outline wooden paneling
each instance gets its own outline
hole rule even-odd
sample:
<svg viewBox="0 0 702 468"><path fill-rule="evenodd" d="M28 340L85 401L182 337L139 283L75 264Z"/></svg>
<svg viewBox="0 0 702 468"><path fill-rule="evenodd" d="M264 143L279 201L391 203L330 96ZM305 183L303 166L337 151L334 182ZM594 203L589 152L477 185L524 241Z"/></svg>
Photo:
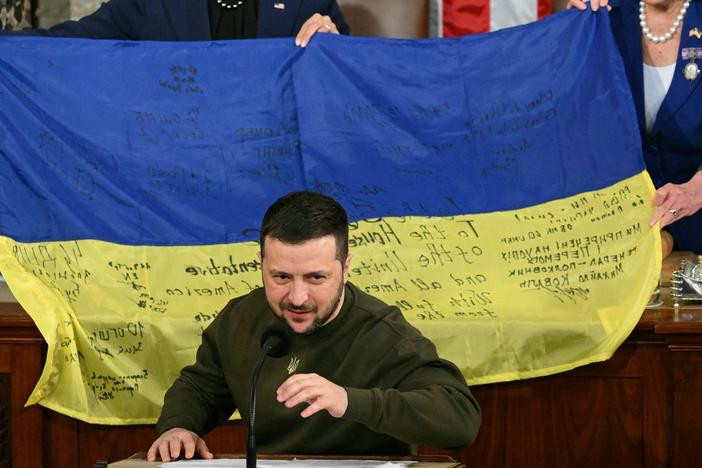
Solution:
<svg viewBox="0 0 702 468"><path fill-rule="evenodd" d="M44 468L84 467L91 466L96 460L107 460L114 461L127 458L137 452L146 452L151 443L158 436L153 425L116 426L96 425L88 424L48 410L44 410L43 426L47 436L47 444L45 452L50 455L45 461ZM205 437L209 448L218 453L245 453L244 430L239 420L220 426Z"/></svg>
<svg viewBox="0 0 702 468"><path fill-rule="evenodd" d="M477 441L465 450L446 452L460 461L482 467L581 467L588 468L605 466L628 467L668 467L670 462L669 450L670 440L666 428L672 427L672 384L667 370L668 348L660 342L637 341L632 336L632 342L624 344L610 360L549 377L474 387L473 391L483 410L483 425ZM431 453L443 453L438 451L426 450Z"/></svg>
<svg viewBox="0 0 702 468"><path fill-rule="evenodd" d="M0 468L10 468L12 461L12 446L10 424L10 410L11 406L10 399L10 383L9 374L0 373Z"/></svg>
<svg viewBox="0 0 702 468"><path fill-rule="evenodd" d="M674 352L674 361L675 401L674 428L676 435L674 442L674 462L676 467L683 467L702 466L702 353L702 349L697 349L697 353L688 349Z"/></svg>
<svg viewBox="0 0 702 468"><path fill-rule="evenodd" d="M486 427L496 427L500 433L492 434L493 438L482 438L478 443L488 444L482 452L491 455L492 460L480 458L480 466L511 467L522 467L527 459L530 467L579 466L587 467L598 466L641 466L642 446L641 383L634 379L622 379L574 377L575 378L540 379L536 381L524 382L497 389L475 389L478 397L491 402ZM464 455L471 456L477 445L465 451ZM497 421L492 415L500 415L501 421Z"/></svg>
<svg viewBox="0 0 702 468"><path fill-rule="evenodd" d="M12 446L11 450L13 468L34 468L43 466L42 408L35 406L25 408L24 405L39 377L43 366L43 351L44 343L33 323L17 304L9 303L0 303L0 373L6 375L6 387L9 391L10 415L10 423L9 432Z"/></svg>
<svg viewBox="0 0 702 468"><path fill-rule="evenodd" d="M100 426L91 425L80 422L77 428L79 453L78 466L83 467L91 466L97 459L114 461L127 458L138 451L146 451L149 445L157 435L153 426L140 426L122 427Z"/></svg>
<svg viewBox="0 0 702 468"><path fill-rule="evenodd" d="M46 441L44 468L89 467L98 459L106 459L107 455L101 455L110 451L110 447L106 444L94 449L89 453L82 450L78 443L78 427L80 422L49 410L43 409L44 417L42 423ZM79 454L82 454L84 459L94 459L89 463L79 461Z"/></svg>

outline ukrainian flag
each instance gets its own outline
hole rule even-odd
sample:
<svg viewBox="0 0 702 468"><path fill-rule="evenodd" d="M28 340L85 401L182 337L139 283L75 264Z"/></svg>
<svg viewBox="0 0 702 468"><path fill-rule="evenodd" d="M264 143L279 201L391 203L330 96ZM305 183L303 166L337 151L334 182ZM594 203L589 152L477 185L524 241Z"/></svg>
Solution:
<svg viewBox="0 0 702 468"><path fill-rule="evenodd" d="M568 12L526 26L452 40L388 40L318 34L307 49L296 48L290 39L185 43L128 42L2 37L0 50L0 268L17 299L33 318L48 343L46 367L29 401L95 424L151 423L158 417L163 394L183 366L193 361L201 333L229 299L261 286L257 239L261 216L270 203L290 190L315 189L338 199L351 215L352 282L393 305L436 343L441 355L457 363L472 385L546 375L608 358L634 327L659 276L659 232L648 228L653 187L644 169L634 109L605 14L585 15Z"/></svg>

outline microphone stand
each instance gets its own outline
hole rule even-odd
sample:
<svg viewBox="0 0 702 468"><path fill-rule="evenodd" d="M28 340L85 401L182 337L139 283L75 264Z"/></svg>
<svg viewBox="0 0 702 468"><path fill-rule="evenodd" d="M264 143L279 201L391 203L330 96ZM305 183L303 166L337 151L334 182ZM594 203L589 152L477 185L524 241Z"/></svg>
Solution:
<svg viewBox="0 0 702 468"><path fill-rule="evenodd" d="M256 468L256 452L255 429L256 405L256 397L257 383L262 366L266 357L270 355L275 358L280 358L287 354L291 346L292 339L292 333L289 328L282 324L275 324L267 327L264 331L261 340L262 352L256 364L253 372L249 411L250 415L248 423L247 452L247 457L246 468Z"/></svg>
<svg viewBox="0 0 702 468"><path fill-rule="evenodd" d="M255 425L256 403L256 395L257 383L262 366L271 349L274 347L267 339L262 353L253 371L251 395L250 398L250 412L247 443L246 464L246 468L256 468L256 456Z"/></svg>

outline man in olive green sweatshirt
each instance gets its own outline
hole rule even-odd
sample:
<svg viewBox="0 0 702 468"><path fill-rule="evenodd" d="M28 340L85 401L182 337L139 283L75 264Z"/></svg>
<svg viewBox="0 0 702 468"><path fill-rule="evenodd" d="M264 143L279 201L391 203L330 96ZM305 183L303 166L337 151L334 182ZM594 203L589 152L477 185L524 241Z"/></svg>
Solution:
<svg viewBox="0 0 702 468"><path fill-rule="evenodd" d="M204 333L194 365L186 366L166 394L157 429L161 435L148 450L148 460L213 456L201 436L226 419L238 408L244 422L250 420L249 395L253 368L261 351L259 338L270 324L284 322L296 335L289 357L268 360L259 376L256 415L256 437L260 453L406 455L410 443L444 448L461 447L475 440L481 421L480 409L459 370L451 363L438 357L435 346L404 319L399 310L365 293L349 283L348 222L345 210L333 199L313 192L294 192L277 200L264 215L260 235L263 287L230 301Z"/></svg>

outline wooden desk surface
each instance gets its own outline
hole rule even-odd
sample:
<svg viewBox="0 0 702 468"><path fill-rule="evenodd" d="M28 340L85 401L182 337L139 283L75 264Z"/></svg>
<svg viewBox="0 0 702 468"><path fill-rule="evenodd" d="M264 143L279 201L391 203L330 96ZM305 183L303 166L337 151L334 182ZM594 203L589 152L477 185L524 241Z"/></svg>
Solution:
<svg viewBox="0 0 702 468"><path fill-rule="evenodd" d="M321 460L327 459L332 460L378 460L382 462L415 460L419 462L410 466L413 468L460 468L466 466L457 462L448 456L442 455L427 455L404 457L387 457L383 456L373 457L360 457L308 456L300 455L296 456L280 455L260 455L257 459L261 462L268 460L293 460L291 459L303 460L308 459ZM109 464L109 468L137 468L156 467L160 466L163 462L150 462L146 461L144 452L140 452L127 459ZM215 458L241 459L245 459L245 455L239 454L218 454Z"/></svg>

